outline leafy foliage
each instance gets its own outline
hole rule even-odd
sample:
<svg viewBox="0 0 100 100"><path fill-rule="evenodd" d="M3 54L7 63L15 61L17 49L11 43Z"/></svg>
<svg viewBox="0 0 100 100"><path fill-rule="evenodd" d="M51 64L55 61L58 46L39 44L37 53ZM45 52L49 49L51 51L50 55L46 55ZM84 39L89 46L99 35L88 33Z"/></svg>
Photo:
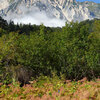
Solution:
<svg viewBox="0 0 100 100"><path fill-rule="evenodd" d="M87 22L76 23L72 22L68 24L67 22L64 27L60 28L54 28L46 27L43 25L38 26L34 25L25 25L19 24L21 25L14 25L13 21L8 24L8 23L2 19L1 23L5 23L5 27L1 26L4 24L1 24L0 29L0 77L0 81L9 80L10 82L14 80L23 80L24 83L28 81L30 77L35 77L35 78L41 75L41 74L52 77L52 72L55 71L59 77L61 73L64 74L67 79L76 80L81 79L84 77L88 77L86 78L91 79L100 76L100 22L99 20ZM27 77L26 79L24 78Z"/></svg>

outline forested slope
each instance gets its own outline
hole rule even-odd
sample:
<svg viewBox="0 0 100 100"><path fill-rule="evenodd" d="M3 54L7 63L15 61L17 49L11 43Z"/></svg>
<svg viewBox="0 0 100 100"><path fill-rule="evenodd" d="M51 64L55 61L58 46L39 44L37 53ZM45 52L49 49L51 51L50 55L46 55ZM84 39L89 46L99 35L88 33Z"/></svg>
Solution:
<svg viewBox="0 0 100 100"><path fill-rule="evenodd" d="M30 25L25 25L19 24L21 25L15 25L12 21L8 23L0 17L0 81L7 83L12 82L14 78L16 81L20 81L24 83L27 82L33 77L35 78L43 74L43 75L52 77L52 73L55 72L60 77L61 73L62 74L64 75L66 79L76 80L81 79L86 76L89 80L100 76L100 20L95 19L90 21L88 20L83 22L77 23L72 22L68 24L67 22L64 27L60 28L59 27L55 28L51 27L46 27L43 25L38 26L29 24Z"/></svg>

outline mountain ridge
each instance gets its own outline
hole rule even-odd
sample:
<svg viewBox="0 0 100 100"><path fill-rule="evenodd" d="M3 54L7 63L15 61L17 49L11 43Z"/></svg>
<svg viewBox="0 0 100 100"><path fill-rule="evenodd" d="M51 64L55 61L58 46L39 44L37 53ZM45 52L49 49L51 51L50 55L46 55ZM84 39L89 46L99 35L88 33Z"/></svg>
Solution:
<svg viewBox="0 0 100 100"><path fill-rule="evenodd" d="M45 13L45 14L48 18L52 18L57 19L69 21L79 21L79 22L87 19L100 18L100 14L99 16L98 14L95 10L91 11L90 11L89 7L91 7L91 5L93 9L93 6L93 5L89 3L91 2L86 2L80 3L82 2L76 2L76 0L5 0L4 2L5 6L3 6L3 9L1 5L0 7L0 16L4 17L5 18L10 19L10 18L11 17L11 19L22 17L28 15L32 15L36 13ZM100 5L98 4L94 3L96 4L94 5ZM4 0L0 0L2 1ZM13 15L11 16L9 15ZM87 5L88 4L88 7ZM99 10L99 7L98 8Z"/></svg>

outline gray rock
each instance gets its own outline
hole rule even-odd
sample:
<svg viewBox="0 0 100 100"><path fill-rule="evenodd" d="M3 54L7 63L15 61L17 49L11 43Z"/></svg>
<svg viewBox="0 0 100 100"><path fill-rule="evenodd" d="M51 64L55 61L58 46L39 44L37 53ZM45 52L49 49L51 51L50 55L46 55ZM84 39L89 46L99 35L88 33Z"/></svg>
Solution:
<svg viewBox="0 0 100 100"><path fill-rule="evenodd" d="M19 18L26 15L31 15L31 16L41 12L44 14L45 12L45 14L48 18L52 18L64 20L69 21L79 21L79 22L87 19L98 18L100 18L100 5L95 3L86 2L80 3L81 2L77 2L74 0L0 0L1 4L0 2L0 16L4 17L5 18L10 19ZM91 10L92 7L92 12ZM94 7L95 5L95 9Z"/></svg>

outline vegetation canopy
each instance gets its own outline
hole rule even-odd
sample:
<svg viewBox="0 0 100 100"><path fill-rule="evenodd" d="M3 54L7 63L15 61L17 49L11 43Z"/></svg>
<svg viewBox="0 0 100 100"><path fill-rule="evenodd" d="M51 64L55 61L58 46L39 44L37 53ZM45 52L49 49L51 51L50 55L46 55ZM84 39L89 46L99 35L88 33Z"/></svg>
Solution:
<svg viewBox="0 0 100 100"><path fill-rule="evenodd" d="M32 77L36 78L42 75L52 77L52 72L56 72L56 73L60 78L62 73L64 75L66 79L77 80L81 79L84 77L88 77L86 78L91 79L96 78L100 76L100 20L95 19L90 21L88 20L80 23L76 22L66 23L65 27L59 28L60 27L55 28L51 27L46 27L43 25L38 26L36 25L30 25L32 24L27 25L19 24L15 25L12 21L8 23L3 19L0 16L0 81L7 84L14 81L14 80L19 81L23 83L27 83L31 78Z"/></svg>

